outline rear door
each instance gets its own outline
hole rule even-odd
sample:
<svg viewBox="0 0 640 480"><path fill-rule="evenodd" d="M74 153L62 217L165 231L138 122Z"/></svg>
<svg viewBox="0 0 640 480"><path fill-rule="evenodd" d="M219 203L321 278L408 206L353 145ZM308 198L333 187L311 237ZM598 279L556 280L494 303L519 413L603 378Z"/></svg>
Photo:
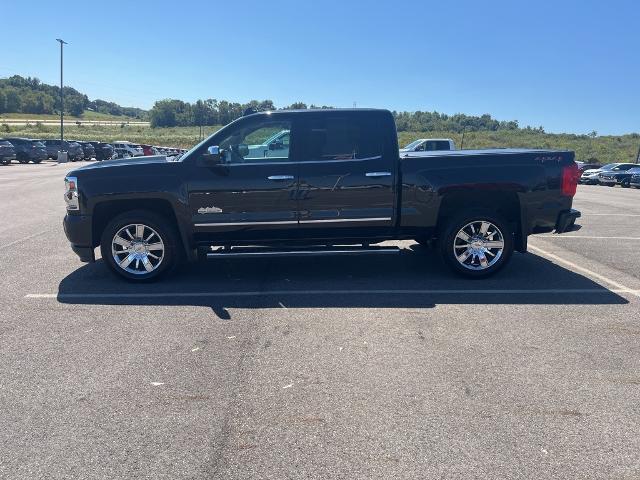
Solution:
<svg viewBox="0 0 640 480"><path fill-rule="evenodd" d="M298 132L301 145L300 154L299 208L301 235L309 238L320 237L346 238L388 234L394 223L395 183L398 152L396 141L392 141L391 135L395 135L394 124L381 113L368 111L358 112L351 111L305 115Z"/></svg>
<svg viewBox="0 0 640 480"><path fill-rule="evenodd" d="M189 203L196 240L214 243L221 240L284 239L294 236L298 225L297 202L296 198L298 173L298 167L293 156L295 149L286 148L270 150L263 148L265 142L276 133L284 130L291 131L292 121L280 114L277 119L262 115L239 122L215 140L222 152L223 161L220 165L206 166L196 159L189 185Z"/></svg>

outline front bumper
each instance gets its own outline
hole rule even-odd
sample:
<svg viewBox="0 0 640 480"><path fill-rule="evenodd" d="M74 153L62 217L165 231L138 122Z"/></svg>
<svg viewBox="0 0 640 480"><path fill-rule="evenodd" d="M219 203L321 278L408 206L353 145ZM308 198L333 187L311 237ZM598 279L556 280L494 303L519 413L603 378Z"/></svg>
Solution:
<svg viewBox="0 0 640 480"><path fill-rule="evenodd" d="M72 215L68 214L64 216L63 225L65 234L71 244L71 248L78 256L82 262L95 262L95 257L94 248L92 242L92 217L88 215Z"/></svg>
<svg viewBox="0 0 640 480"><path fill-rule="evenodd" d="M581 176L579 180L579 183L585 184L594 183L598 183L598 176L596 173L595 175Z"/></svg>
<svg viewBox="0 0 640 480"><path fill-rule="evenodd" d="M599 177L598 179L599 183L603 184L604 185L608 185L612 184L614 185L618 183L616 178L605 178Z"/></svg>
<svg viewBox="0 0 640 480"><path fill-rule="evenodd" d="M555 231L557 233L563 233L567 232L572 231L575 224L576 219L581 217L581 214L578 210L572 209L560 212L560 213L556 222Z"/></svg>

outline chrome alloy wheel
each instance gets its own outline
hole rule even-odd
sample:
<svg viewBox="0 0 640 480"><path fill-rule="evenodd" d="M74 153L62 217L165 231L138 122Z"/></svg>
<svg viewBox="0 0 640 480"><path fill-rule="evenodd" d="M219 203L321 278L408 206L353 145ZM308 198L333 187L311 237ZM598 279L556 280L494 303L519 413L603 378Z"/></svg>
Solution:
<svg viewBox="0 0 640 480"><path fill-rule="evenodd" d="M502 233L497 226L490 222L479 220L467 224L459 230L455 237L453 247L455 256L458 262L464 267L470 270L484 270L495 264L500 258L504 250L504 238Z"/></svg>
<svg viewBox="0 0 640 480"><path fill-rule="evenodd" d="M151 273L159 267L163 260L165 252L165 247L161 237L153 228L143 224L129 224L118 231L114 236L112 240L112 253L115 263L124 270L132 274L138 275Z"/></svg>

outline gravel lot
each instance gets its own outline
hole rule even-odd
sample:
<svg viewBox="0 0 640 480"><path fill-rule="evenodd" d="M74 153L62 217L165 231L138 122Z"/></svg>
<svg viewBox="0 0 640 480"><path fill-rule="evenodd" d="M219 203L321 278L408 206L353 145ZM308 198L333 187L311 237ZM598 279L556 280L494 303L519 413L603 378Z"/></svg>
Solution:
<svg viewBox="0 0 640 480"><path fill-rule="evenodd" d="M0 478L217 478L223 479L344 478L532 478L640 478L640 191L581 185L574 205L583 212L580 230L567 234L530 237L530 254L515 254L510 265L491 280L471 281L455 277L434 254L406 241L400 257L232 261L205 262L190 266L165 282L137 287L115 279L101 262L82 265L72 253L62 232L64 174L73 167L49 164L0 166L0 197L4 206L0 237Z"/></svg>

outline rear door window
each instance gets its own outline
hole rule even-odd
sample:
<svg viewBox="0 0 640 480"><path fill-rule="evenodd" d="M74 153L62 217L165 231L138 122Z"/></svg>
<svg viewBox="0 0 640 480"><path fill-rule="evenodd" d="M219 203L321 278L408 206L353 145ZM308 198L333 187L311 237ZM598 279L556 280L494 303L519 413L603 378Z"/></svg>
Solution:
<svg viewBox="0 0 640 480"><path fill-rule="evenodd" d="M324 115L306 120L301 128L300 134L301 140L301 161L329 161L374 159L382 157L383 147L383 137L381 127L372 118L363 116L332 116Z"/></svg>

